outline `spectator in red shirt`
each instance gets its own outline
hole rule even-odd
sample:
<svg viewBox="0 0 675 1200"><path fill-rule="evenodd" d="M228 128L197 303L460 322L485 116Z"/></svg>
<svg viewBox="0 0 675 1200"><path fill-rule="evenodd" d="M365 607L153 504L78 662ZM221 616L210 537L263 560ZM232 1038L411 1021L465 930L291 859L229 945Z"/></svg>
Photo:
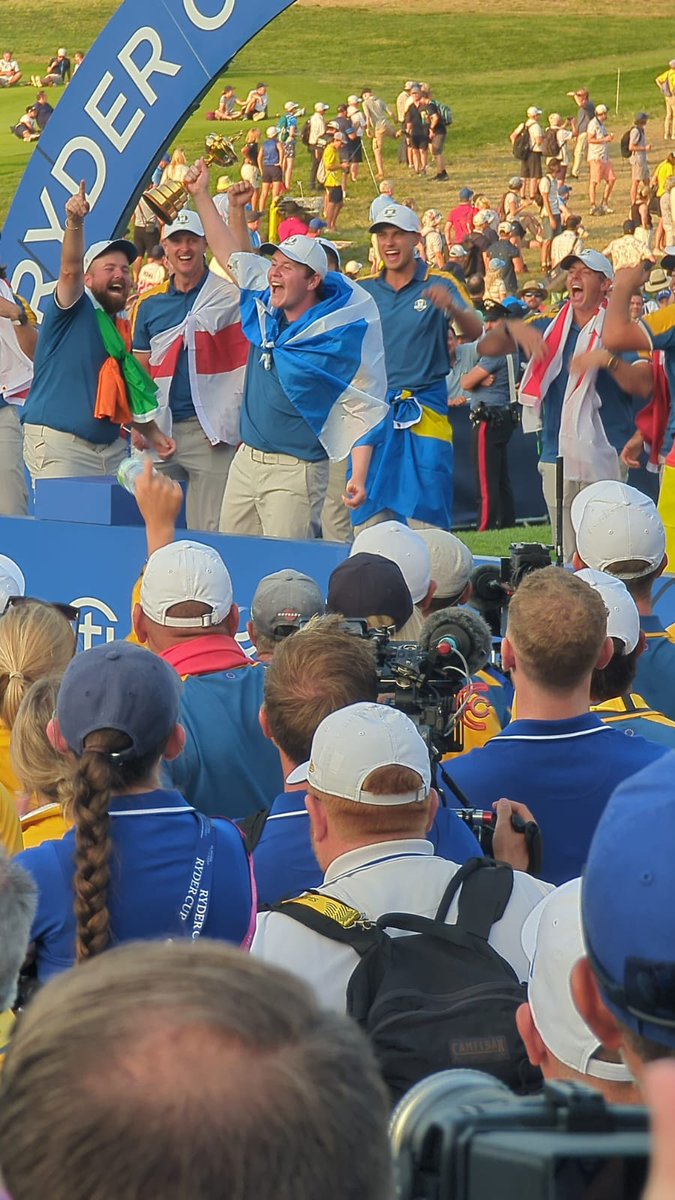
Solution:
<svg viewBox="0 0 675 1200"><path fill-rule="evenodd" d="M309 223L306 211L293 200L285 200L280 206L282 218L278 230L279 241L283 241L293 235L307 235L309 231Z"/></svg>
<svg viewBox="0 0 675 1200"><path fill-rule="evenodd" d="M459 191L459 205L452 209L449 213L445 229L445 237L448 245L460 243L473 232L473 219L476 214L477 210L472 202L474 194L467 186Z"/></svg>

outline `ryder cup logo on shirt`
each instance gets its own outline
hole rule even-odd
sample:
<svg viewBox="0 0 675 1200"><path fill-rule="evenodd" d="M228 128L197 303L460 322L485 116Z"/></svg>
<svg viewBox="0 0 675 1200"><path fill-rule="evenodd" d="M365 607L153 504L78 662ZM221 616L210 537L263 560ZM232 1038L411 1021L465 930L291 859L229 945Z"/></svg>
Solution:
<svg viewBox="0 0 675 1200"><path fill-rule="evenodd" d="M419 312L423 312L428 308L428 304L427 300L423 298L420 298L415 301L413 306L415 311Z"/></svg>

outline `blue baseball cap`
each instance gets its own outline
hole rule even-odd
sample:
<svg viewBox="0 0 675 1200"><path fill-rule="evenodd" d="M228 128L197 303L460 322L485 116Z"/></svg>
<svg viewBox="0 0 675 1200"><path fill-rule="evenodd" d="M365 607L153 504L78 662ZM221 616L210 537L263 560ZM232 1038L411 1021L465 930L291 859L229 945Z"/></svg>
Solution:
<svg viewBox="0 0 675 1200"><path fill-rule="evenodd" d="M511 310L509 315L518 317L519 316L529 315L530 309L514 295L508 295L502 300L503 307Z"/></svg>
<svg viewBox="0 0 675 1200"><path fill-rule="evenodd" d="M161 747L168 738L178 720L181 686L179 675L167 662L144 648L124 641L118 641L85 651L74 658L67 668L58 694L56 712L60 730L69 747L80 757L84 752L86 739L90 734L103 729L111 729L127 735L132 744L114 756L121 761L138 758Z"/></svg>
<svg viewBox="0 0 675 1200"><path fill-rule="evenodd" d="M613 794L597 828L589 852L582 888L582 919L587 952L603 999L616 1018L635 1032L662 1045L675 1047L675 905L673 899L672 848L675 842L675 752L670 752L620 785Z"/></svg>
<svg viewBox="0 0 675 1200"><path fill-rule="evenodd" d="M467 202L471 200L474 194L472 190L467 187L465 187L459 190L459 197L460 201Z"/></svg>

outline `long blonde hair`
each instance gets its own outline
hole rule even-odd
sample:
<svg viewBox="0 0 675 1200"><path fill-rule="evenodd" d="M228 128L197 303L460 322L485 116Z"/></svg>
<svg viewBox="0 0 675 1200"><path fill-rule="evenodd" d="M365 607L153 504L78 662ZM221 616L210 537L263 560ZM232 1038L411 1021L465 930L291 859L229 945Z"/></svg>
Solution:
<svg viewBox="0 0 675 1200"><path fill-rule="evenodd" d="M32 683L47 675L64 671L76 650L76 636L65 616L50 604L34 600L10 607L0 620L0 723L12 730L20 704Z"/></svg>
<svg viewBox="0 0 675 1200"><path fill-rule="evenodd" d="M64 805L72 790L70 780L73 772L67 757L55 749L47 735L47 726L54 713L62 675L53 674L38 680L30 686L19 706L12 730L10 748L12 764L25 793L35 793L50 801Z"/></svg>

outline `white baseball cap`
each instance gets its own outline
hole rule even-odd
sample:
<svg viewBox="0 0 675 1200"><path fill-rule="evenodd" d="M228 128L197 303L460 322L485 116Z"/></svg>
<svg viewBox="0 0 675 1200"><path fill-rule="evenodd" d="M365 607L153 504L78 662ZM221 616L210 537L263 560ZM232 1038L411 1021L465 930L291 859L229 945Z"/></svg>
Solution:
<svg viewBox="0 0 675 1200"><path fill-rule="evenodd" d="M220 555L211 546L191 541L183 540L171 543L155 551L148 560L141 583L140 603L143 611L150 620L167 627L186 628L201 626L205 627L219 624L229 615L233 601L233 591L230 575ZM210 607L211 611L200 617L173 617L166 614L172 606L188 601L198 601Z"/></svg>
<svg viewBox="0 0 675 1200"><path fill-rule="evenodd" d="M596 114L598 112L608 112L608 109L606 105L602 103L595 105Z"/></svg>
<svg viewBox="0 0 675 1200"><path fill-rule="evenodd" d="M199 214L187 208L180 211L173 223L164 225L162 231L162 238L165 239L175 234L188 232L200 237L205 237L204 230Z"/></svg>
<svg viewBox="0 0 675 1200"><path fill-rule="evenodd" d="M331 106L327 104L322 102L317 102L314 106L314 111L321 112L328 111Z"/></svg>
<svg viewBox="0 0 675 1200"><path fill-rule="evenodd" d="M355 94L353 94L347 97L347 103L351 105L359 105L361 102L361 97Z"/></svg>
<svg viewBox="0 0 675 1200"><path fill-rule="evenodd" d="M284 108L286 112L291 112L297 108L298 108L298 104L294 102L288 101L284 103Z"/></svg>
<svg viewBox="0 0 675 1200"><path fill-rule="evenodd" d="M426 799L431 787L431 770L428 750L415 725L405 714L387 705L374 703L358 703L343 708L327 716L319 725L312 740L310 760L295 769L288 777L287 782L292 784L306 782L311 788L352 801L380 806L394 806ZM422 779L422 785L413 791L399 794L375 795L364 790L364 782L373 771L384 766L405 766L416 772Z"/></svg>
<svg viewBox="0 0 675 1200"><path fill-rule="evenodd" d="M260 246L260 254L271 254L278 250L289 259L309 267L323 279L328 272L328 262L325 251L316 238L312 238L305 235L294 235L279 243L266 242Z"/></svg>
<svg viewBox="0 0 675 1200"><path fill-rule="evenodd" d="M568 270L576 263L580 263L595 272L603 275L612 281L614 277L614 270L611 262L605 255L594 249L584 249L578 253L566 256L560 263L561 269Z"/></svg>
<svg viewBox="0 0 675 1200"><path fill-rule="evenodd" d="M95 259L106 253L119 251L126 255L129 265L135 261L138 256L138 252L133 243L125 239L114 239L96 242L90 246L83 256L83 270L85 274L89 271L90 266Z"/></svg>
<svg viewBox="0 0 675 1200"><path fill-rule="evenodd" d="M341 268L341 258L339 250L336 244L328 238L320 237L316 237L315 240L323 247L326 254L331 253L335 256L339 268Z"/></svg>
<svg viewBox="0 0 675 1200"><path fill-rule="evenodd" d="M666 552L666 538L663 522L652 500L639 490L618 481L599 481L582 490L573 500L570 513L572 525L576 535L578 554L586 565L598 571L606 571L623 579L637 579L659 568ZM618 565L630 561L644 564L640 568L629 572L614 569Z"/></svg>
<svg viewBox="0 0 675 1200"><path fill-rule="evenodd" d="M449 258L455 258L464 257L469 252L460 243L456 243L451 246L449 253Z"/></svg>
<svg viewBox="0 0 675 1200"><path fill-rule="evenodd" d="M431 558L431 574L437 585L435 599L457 598L467 586L474 564L473 556L470 550L461 540L451 533L437 528L429 528L416 531L428 546Z"/></svg>
<svg viewBox="0 0 675 1200"><path fill-rule="evenodd" d="M395 520L389 520L369 527L358 533L352 544L350 556L359 553L378 554L397 563L409 589L414 603L419 603L428 593L432 578L432 563L430 550L420 533Z"/></svg>
<svg viewBox="0 0 675 1200"><path fill-rule="evenodd" d="M527 110L527 117L534 117L542 115L543 110L535 106L530 106Z"/></svg>
<svg viewBox="0 0 675 1200"><path fill-rule="evenodd" d="M17 563L8 556L0 554L0 616L5 612L10 597L25 595L25 578Z"/></svg>
<svg viewBox="0 0 675 1200"><path fill-rule="evenodd" d="M528 1002L534 1023L548 1050L563 1064L573 1070L596 1078L621 1082L630 1082L633 1078L624 1063L608 1063L592 1057L602 1045L579 1014L574 1004L570 979L575 963L585 955L580 909L581 879L574 879L551 891L529 914L521 930L521 944L529 963Z"/></svg>
<svg viewBox="0 0 675 1200"><path fill-rule="evenodd" d="M623 654L630 654L638 644L640 633L640 619L636 604L622 580L606 572L588 568L577 571L577 578L582 579L600 594L608 613L607 628L608 636L620 640L624 645Z"/></svg>
<svg viewBox="0 0 675 1200"><path fill-rule="evenodd" d="M421 228L418 216L412 209L405 205L391 201L378 209L374 223L370 227L369 232L376 232L381 225L390 225L409 233L419 233Z"/></svg>

